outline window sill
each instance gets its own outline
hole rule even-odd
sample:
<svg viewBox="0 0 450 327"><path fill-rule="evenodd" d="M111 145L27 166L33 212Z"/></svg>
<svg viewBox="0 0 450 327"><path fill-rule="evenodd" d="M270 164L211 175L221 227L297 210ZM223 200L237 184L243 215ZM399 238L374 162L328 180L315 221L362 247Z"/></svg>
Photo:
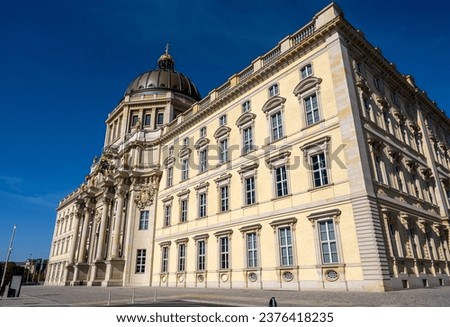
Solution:
<svg viewBox="0 0 450 327"><path fill-rule="evenodd" d="M334 183L331 183L324 185L310 188L306 191L310 192L318 191L334 186Z"/></svg>
<svg viewBox="0 0 450 327"><path fill-rule="evenodd" d="M282 200L287 198L292 197L292 193L289 194L281 196L278 196L271 199L271 201L273 201Z"/></svg>
<svg viewBox="0 0 450 327"><path fill-rule="evenodd" d="M301 131L311 128L324 122L325 122L325 119L323 119L319 120L319 121L306 126L302 128L301 127Z"/></svg>
<svg viewBox="0 0 450 327"><path fill-rule="evenodd" d="M267 147L271 145L281 141L282 140L287 139L287 138L286 134L285 136L279 138L275 140L270 140L267 144L266 142L265 147Z"/></svg>
<svg viewBox="0 0 450 327"><path fill-rule="evenodd" d="M246 209L254 206L259 205L259 202L256 202L252 204L248 204L241 206L241 209Z"/></svg>

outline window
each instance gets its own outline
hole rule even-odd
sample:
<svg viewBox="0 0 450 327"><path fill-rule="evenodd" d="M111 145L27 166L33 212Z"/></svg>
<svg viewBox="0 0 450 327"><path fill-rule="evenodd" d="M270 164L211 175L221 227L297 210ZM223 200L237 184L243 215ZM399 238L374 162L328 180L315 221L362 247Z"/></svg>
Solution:
<svg viewBox="0 0 450 327"><path fill-rule="evenodd" d="M200 127L200 138L205 137L206 137L206 133L207 131L206 127L202 127L201 129Z"/></svg>
<svg viewBox="0 0 450 327"><path fill-rule="evenodd" d="M220 149L219 157L219 161L220 163L224 163L228 161L228 139L226 138L219 142L219 151Z"/></svg>
<svg viewBox="0 0 450 327"><path fill-rule="evenodd" d="M144 125L146 126L150 126L151 124L151 114L145 114L144 119Z"/></svg>
<svg viewBox="0 0 450 327"><path fill-rule="evenodd" d="M400 191L404 191L404 187L403 176L401 169L399 166L395 166L394 170L396 179L397 181L397 186Z"/></svg>
<svg viewBox="0 0 450 327"><path fill-rule="evenodd" d="M189 146L189 138L187 137L183 139L183 146Z"/></svg>
<svg viewBox="0 0 450 327"><path fill-rule="evenodd" d="M139 118L137 114L133 114L131 120L131 125L129 126L133 127L136 126L137 122L138 124Z"/></svg>
<svg viewBox="0 0 450 327"><path fill-rule="evenodd" d="M274 169L275 173L275 178L276 178L275 182L276 196L279 197L284 196L288 194L288 186L287 179L286 166L284 165Z"/></svg>
<svg viewBox="0 0 450 327"><path fill-rule="evenodd" d="M168 151L168 156L171 157L174 155L174 146L172 145L173 146L169 146Z"/></svg>
<svg viewBox="0 0 450 327"><path fill-rule="evenodd" d="M247 257L247 268L253 268L258 267L258 260L257 239L257 235L254 231L253 233L247 233L246 236Z"/></svg>
<svg viewBox="0 0 450 327"><path fill-rule="evenodd" d="M390 239L392 251L392 255L395 257L398 257L398 251L396 239L396 232L395 227L393 223L389 223L388 226Z"/></svg>
<svg viewBox="0 0 450 327"><path fill-rule="evenodd" d="M135 273L143 273L145 272L146 254L146 249L138 249L137 252L136 262L136 266Z"/></svg>
<svg viewBox="0 0 450 327"><path fill-rule="evenodd" d="M180 201L180 222L182 222L182 223L187 221L188 205L188 200L186 199L184 199Z"/></svg>
<svg viewBox="0 0 450 327"><path fill-rule="evenodd" d="M272 141L275 141L283 137L283 133L282 116L281 112L274 113L276 114L271 115L271 127Z"/></svg>
<svg viewBox="0 0 450 327"><path fill-rule="evenodd" d="M223 126L227 124L227 116L225 115L223 115L219 117L219 126Z"/></svg>
<svg viewBox="0 0 450 327"><path fill-rule="evenodd" d="M178 245L178 272L184 272L186 267L186 245L185 243L181 243L179 244Z"/></svg>
<svg viewBox="0 0 450 327"><path fill-rule="evenodd" d="M156 120L157 125L162 125L164 122L164 112L158 112L157 115L157 122Z"/></svg>
<svg viewBox="0 0 450 327"><path fill-rule="evenodd" d="M169 187L173 185L173 167L168 167L167 170L167 187Z"/></svg>
<svg viewBox="0 0 450 327"><path fill-rule="evenodd" d="M273 85L269 87L269 97L272 97L279 94L279 91L278 84L273 84Z"/></svg>
<svg viewBox="0 0 450 327"><path fill-rule="evenodd" d="M383 169L382 165L382 161L380 157L381 156L375 156L375 163L376 177L378 182L383 183L384 183L384 179L382 169Z"/></svg>
<svg viewBox="0 0 450 327"><path fill-rule="evenodd" d="M189 177L189 160L187 158L183 158L181 162L181 180L183 181L188 179Z"/></svg>
<svg viewBox="0 0 450 327"><path fill-rule="evenodd" d="M383 81L379 78L378 77L374 77L374 84L376 88L376 89L382 93L384 93L384 85Z"/></svg>
<svg viewBox="0 0 450 327"><path fill-rule="evenodd" d="M220 259L219 266L220 269L229 269L229 236L219 237L220 254L219 259Z"/></svg>
<svg viewBox="0 0 450 327"><path fill-rule="evenodd" d="M281 263L281 266L292 266L293 264L293 250L292 241L291 228L289 227L282 227L278 229L279 239L279 247Z"/></svg>
<svg viewBox="0 0 450 327"><path fill-rule="evenodd" d="M245 154L251 152L253 148L253 143L252 126L249 126L243 130L243 154Z"/></svg>
<svg viewBox="0 0 450 327"><path fill-rule="evenodd" d="M447 189L446 187L446 190L445 190L448 203L449 207L450 205L450 185Z"/></svg>
<svg viewBox="0 0 450 327"><path fill-rule="evenodd" d="M323 186L328 184L327 164L326 161L325 153L321 152L323 153L316 154L311 156L311 162L313 177L313 183L314 187L318 187Z"/></svg>
<svg viewBox="0 0 450 327"><path fill-rule="evenodd" d="M220 187L220 211L223 212L228 211L229 209L229 189L228 185L227 185Z"/></svg>
<svg viewBox="0 0 450 327"><path fill-rule="evenodd" d="M206 241L204 240L199 240L197 243L197 269L198 271L202 271L206 269Z"/></svg>
<svg viewBox="0 0 450 327"><path fill-rule="evenodd" d="M148 229L149 219L149 211L145 210L146 211L141 211L140 214L139 226L139 230L146 230Z"/></svg>
<svg viewBox="0 0 450 327"><path fill-rule="evenodd" d="M207 206L206 197L206 193L200 193L198 199L199 197L199 217L202 218L207 216Z"/></svg>
<svg viewBox="0 0 450 327"><path fill-rule="evenodd" d="M414 191L414 195L418 198L422 197L420 195L419 183L420 183L416 175L411 175L412 186Z"/></svg>
<svg viewBox="0 0 450 327"><path fill-rule="evenodd" d="M201 150L200 150L199 154L200 160L200 172L205 172L207 169L207 149L205 148Z"/></svg>
<svg viewBox="0 0 450 327"><path fill-rule="evenodd" d="M161 272L164 273L168 272L169 254L169 247L167 246L163 246L162 249L162 255L161 268Z"/></svg>
<svg viewBox="0 0 450 327"><path fill-rule="evenodd" d="M252 176L245 179L245 204L248 205L254 204L256 203L255 178L256 177Z"/></svg>
<svg viewBox="0 0 450 327"><path fill-rule="evenodd" d="M319 229L321 250L322 256L322 263L325 264L334 263L338 263L338 257L336 237L333 219L318 222Z"/></svg>
<svg viewBox="0 0 450 327"><path fill-rule="evenodd" d="M250 101L245 101L242 105L242 113L243 113L247 112L251 110L251 105Z"/></svg>
<svg viewBox="0 0 450 327"><path fill-rule="evenodd" d="M165 205L164 208L164 225L165 227L170 226L171 220L171 205Z"/></svg>
<svg viewBox="0 0 450 327"><path fill-rule="evenodd" d="M301 67L301 78L303 79L307 77L312 75L312 66L311 64L307 64L309 65L305 65L302 69Z"/></svg>
<svg viewBox="0 0 450 327"><path fill-rule="evenodd" d="M320 119L317 96L315 93L305 98L304 99L306 118L307 127L308 126L317 123Z"/></svg>

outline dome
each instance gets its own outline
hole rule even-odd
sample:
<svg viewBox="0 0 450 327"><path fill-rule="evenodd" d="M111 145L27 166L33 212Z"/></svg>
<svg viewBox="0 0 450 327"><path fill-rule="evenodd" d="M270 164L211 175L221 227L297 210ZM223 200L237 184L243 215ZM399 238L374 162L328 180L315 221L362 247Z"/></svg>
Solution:
<svg viewBox="0 0 450 327"><path fill-rule="evenodd" d="M125 95L130 95L151 90L171 90L185 95L196 101L201 100L201 97L194 83L186 76L181 73L174 70L174 61L168 52L168 45L164 54L158 59L158 68L144 72L138 76L130 83L125 92Z"/></svg>

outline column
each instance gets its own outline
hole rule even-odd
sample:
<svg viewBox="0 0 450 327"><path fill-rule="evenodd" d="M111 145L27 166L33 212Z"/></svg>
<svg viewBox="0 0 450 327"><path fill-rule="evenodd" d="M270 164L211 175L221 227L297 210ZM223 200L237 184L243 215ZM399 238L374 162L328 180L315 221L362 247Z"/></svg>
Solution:
<svg viewBox="0 0 450 327"><path fill-rule="evenodd" d="M91 199L87 199L86 201L86 205L84 208L84 217L81 235L80 248L78 255L78 262L86 262L86 253L87 241L89 237L88 233L89 223L91 219L92 215L92 209L90 206Z"/></svg>
<svg viewBox="0 0 450 327"><path fill-rule="evenodd" d="M104 258L103 254L104 250L106 232L107 228L107 221L109 209L109 204L110 206L111 199L105 194L102 199L103 201L103 209L101 218L99 235L98 239L97 250L97 255L95 260L103 260Z"/></svg>
<svg viewBox="0 0 450 327"><path fill-rule="evenodd" d="M391 222L391 218L387 209L382 209L383 218L385 227L386 240L388 249L389 251L389 255L392 261L392 268L394 277L398 277L399 272L398 270L396 252L398 252L398 248L394 249L394 246L396 246L396 240L391 238L390 226L389 225ZM392 236L395 237L395 235Z"/></svg>
<svg viewBox="0 0 450 327"><path fill-rule="evenodd" d="M115 220L114 227L114 232L112 242L111 259L119 259L120 232L122 221L124 201L124 198L126 194L126 189L123 185L119 185L116 192L117 196L117 204Z"/></svg>
<svg viewBox="0 0 450 327"><path fill-rule="evenodd" d="M78 243L78 233L80 220L82 213L81 204L77 204L77 210L75 214L75 222L73 230L72 243L71 241L69 252L69 259L68 264L71 265L75 262L75 255L76 247Z"/></svg>

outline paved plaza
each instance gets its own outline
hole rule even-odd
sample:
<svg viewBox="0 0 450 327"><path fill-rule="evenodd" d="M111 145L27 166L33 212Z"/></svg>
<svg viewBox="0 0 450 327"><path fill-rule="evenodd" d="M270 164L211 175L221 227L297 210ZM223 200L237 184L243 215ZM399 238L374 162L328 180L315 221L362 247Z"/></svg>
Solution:
<svg viewBox="0 0 450 327"><path fill-rule="evenodd" d="M374 307L381 306L402 306L427 307L450 306L450 286L435 288L411 289L382 293L352 292L318 291L245 290L241 289L209 289L187 288L162 288L146 287L132 288L74 287L38 286L23 286L19 298L3 298L0 302L0 307L30 307L53 306L179 306L238 306L267 307L271 297L275 297L278 305L286 307L324 307L339 306L343 307L352 306Z"/></svg>

